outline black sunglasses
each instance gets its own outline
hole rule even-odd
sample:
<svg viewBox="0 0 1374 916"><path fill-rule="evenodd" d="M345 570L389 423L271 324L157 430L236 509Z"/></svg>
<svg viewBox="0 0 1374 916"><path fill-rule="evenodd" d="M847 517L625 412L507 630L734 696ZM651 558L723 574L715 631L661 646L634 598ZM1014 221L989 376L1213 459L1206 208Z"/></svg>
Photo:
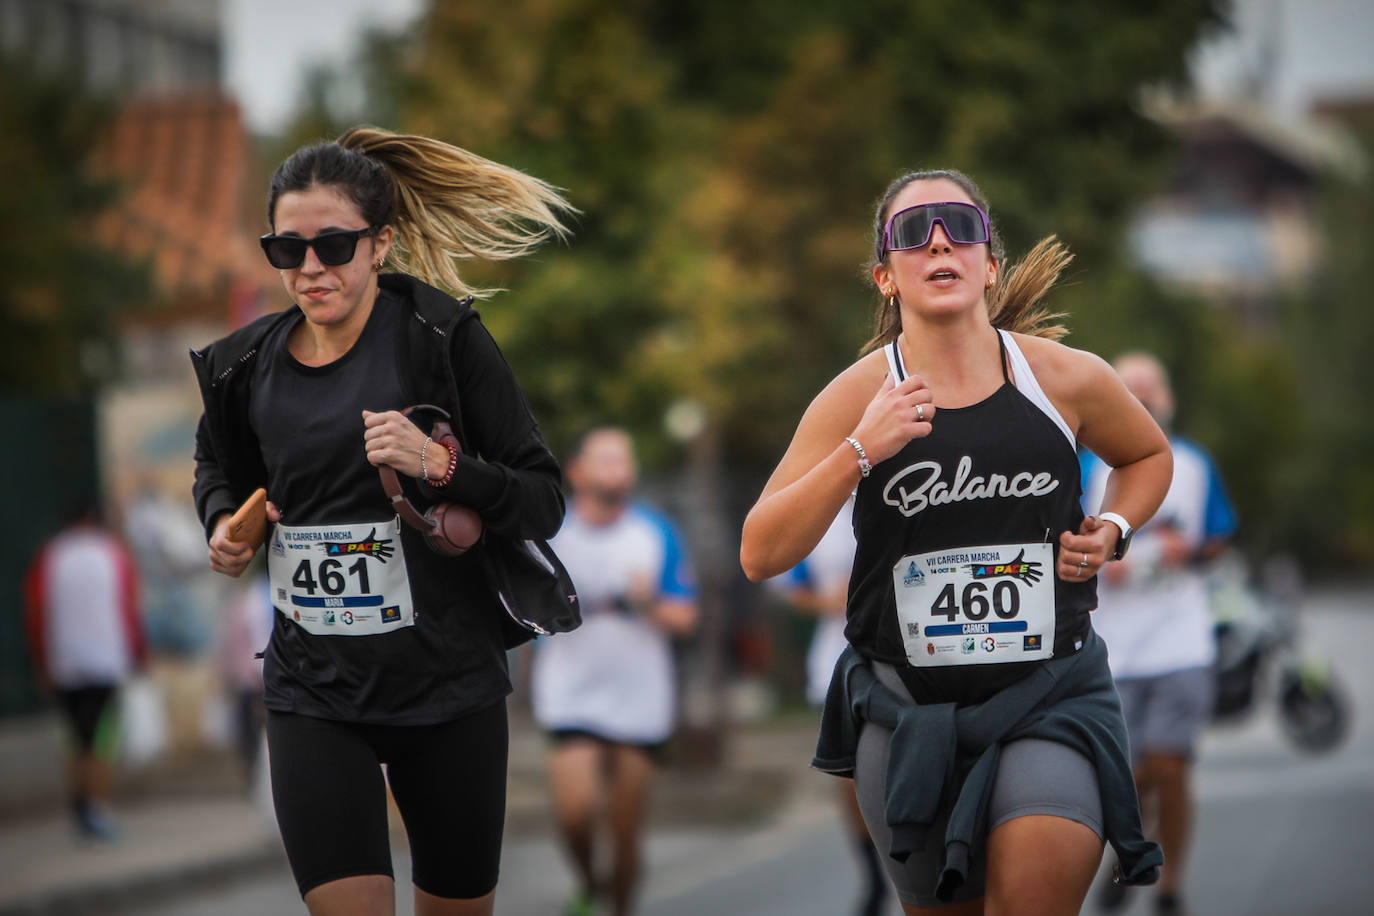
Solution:
<svg viewBox="0 0 1374 916"><path fill-rule="evenodd" d="M899 211L889 221L883 233L884 251L908 250L923 247L930 241L935 223L940 223L950 241L966 245L990 242L990 226L986 213L976 205L960 202L938 202L918 205Z"/></svg>
<svg viewBox="0 0 1374 916"><path fill-rule="evenodd" d="M277 269L293 269L299 267L305 259L307 248L313 248L320 262L327 266L337 266L349 263L353 259L359 239L373 233L377 227L371 226L356 230L343 230L326 232L309 239L297 236L284 236L269 234L260 237L260 244L270 264Z"/></svg>

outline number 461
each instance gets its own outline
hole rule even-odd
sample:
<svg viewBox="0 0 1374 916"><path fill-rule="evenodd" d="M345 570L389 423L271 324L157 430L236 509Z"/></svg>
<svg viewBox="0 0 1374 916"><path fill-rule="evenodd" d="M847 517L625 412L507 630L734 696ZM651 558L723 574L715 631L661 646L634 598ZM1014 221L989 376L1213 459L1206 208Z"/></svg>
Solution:
<svg viewBox="0 0 1374 916"><path fill-rule="evenodd" d="M343 592L347 584L344 574L340 571L343 565L341 561L332 558L320 561L317 581L310 560L302 560L292 577L292 584L309 595L314 595L318 586L326 595L337 595ZM347 573L358 578L361 591L366 594L370 592L369 581L365 558L359 558L355 564L348 568Z"/></svg>

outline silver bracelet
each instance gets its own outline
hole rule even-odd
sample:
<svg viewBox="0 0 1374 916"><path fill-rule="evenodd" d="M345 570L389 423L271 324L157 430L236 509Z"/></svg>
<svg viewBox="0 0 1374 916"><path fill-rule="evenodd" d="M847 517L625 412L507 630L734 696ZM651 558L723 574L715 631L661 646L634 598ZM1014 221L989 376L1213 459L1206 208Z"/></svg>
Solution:
<svg viewBox="0 0 1374 916"><path fill-rule="evenodd" d="M426 457L426 452L428 445L432 442L432 437L427 437L420 450L421 478L426 481L431 480L427 470Z"/></svg>
<svg viewBox="0 0 1374 916"><path fill-rule="evenodd" d="M863 447L857 439L853 437L846 437L846 442L857 452L858 458L858 464L862 477L866 478L870 475L872 468L865 451Z"/></svg>

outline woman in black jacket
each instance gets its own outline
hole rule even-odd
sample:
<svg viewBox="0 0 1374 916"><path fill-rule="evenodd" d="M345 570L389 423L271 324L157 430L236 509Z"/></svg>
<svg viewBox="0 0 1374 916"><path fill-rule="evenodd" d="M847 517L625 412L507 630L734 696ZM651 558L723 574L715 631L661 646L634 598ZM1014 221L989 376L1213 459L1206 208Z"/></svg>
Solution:
<svg viewBox="0 0 1374 916"><path fill-rule="evenodd" d="M430 283L473 295L455 271L454 257L511 258L564 231L558 215L571 209L556 190L536 179L433 139L358 127L331 143L301 148L281 165L271 181L264 251L296 305L261 319L193 354L205 408L197 434L195 500L209 539L211 567L225 575L239 576L255 551L228 538L228 517L257 487L266 487L272 531L266 544L276 619L264 666L273 795L281 833L300 890L312 914L394 912L383 765L410 840L417 914L490 914L493 908L504 814L507 735L506 615L485 582L476 548L456 557L432 551L419 531L401 524L376 472L383 465L410 479L411 500L458 503L475 510L490 537L548 538L558 530L564 510L559 471L508 365L466 298L459 302ZM460 447L448 447L428 434L435 415L399 412L421 402L449 413ZM380 274L388 258L401 270Z"/></svg>

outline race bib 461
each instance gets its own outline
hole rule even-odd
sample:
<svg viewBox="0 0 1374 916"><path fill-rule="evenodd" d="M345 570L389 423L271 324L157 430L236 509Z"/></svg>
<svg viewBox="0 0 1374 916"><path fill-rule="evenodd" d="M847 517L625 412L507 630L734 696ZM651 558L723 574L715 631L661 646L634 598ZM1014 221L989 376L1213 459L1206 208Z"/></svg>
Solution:
<svg viewBox="0 0 1374 916"><path fill-rule="evenodd" d="M269 549L268 562L273 603L277 610L313 635L370 636L415 625L409 580L399 534L399 519L390 522L308 526L276 526Z"/></svg>

